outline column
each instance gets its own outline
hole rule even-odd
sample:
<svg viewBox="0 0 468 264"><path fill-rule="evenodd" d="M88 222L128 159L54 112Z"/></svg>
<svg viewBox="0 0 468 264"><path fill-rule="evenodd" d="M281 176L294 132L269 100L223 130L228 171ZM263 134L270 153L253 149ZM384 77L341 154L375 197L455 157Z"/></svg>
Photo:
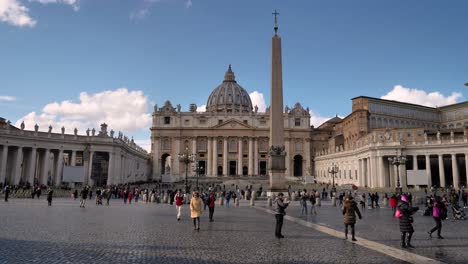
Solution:
<svg viewBox="0 0 468 264"><path fill-rule="evenodd" d="M54 185L57 187L61 185L61 180L63 165L63 150L61 149L57 152L57 156L55 160L55 175Z"/></svg>
<svg viewBox="0 0 468 264"><path fill-rule="evenodd" d="M41 177L40 182L42 184L47 185L48 180L49 166L50 155L50 151L49 149L45 149L44 151L42 163L41 169L42 169Z"/></svg>
<svg viewBox="0 0 468 264"><path fill-rule="evenodd" d="M382 156L380 157L378 157L379 167L378 180L379 186L377 187L387 187L387 178L385 172L385 168L384 157Z"/></svg>
<svg viewBox="0 0 468 264"><path fill-rule="evenodd" d="M254 175L259 175L259 171L258 166L259 168L258 150L258 138L254 138Z"/></svg>
<svg viewBox="0 0 468 264"><path fill-rule="evenodd" d="M407 174L406 165L404 164L402 164L399 166L400 172L399 171L400 176L400 180L401 186L402 188L407 187Z"/></svg>
<svg viewBox="0 0 468 264"><path fill-rule="evenodd" d="M76 166L76 151L73 150L71 153L71 158L70 165L72 166Z"/></svg>
<svg viewBox="0 0 468 264"><path fill-rule="evenodd" d="M94 186L94 182L92 178L91 179L92 175L93 161L94 151L90 151L89 156L88 168L87 179L88 179L87 184L90 186Z"/></svg>
<svg viewBox="0 0 468 264"><path fill-rule="evenodd" d="M6 177L7 159L8 155L8 147L7 145L3 145L2 154L0 158L0 183L4 184Z"/></svg>
<svg viewBox="0 0 468 264"><path fill-rule="evenodd" d="M432 186L432 180L430 161L430 155L425 155L426 171L427 182L427 186L430 187Z"/></svg>
<svg viewBox="0 0 468 264"><path fill-rule="evenodd" d="M311 168L310 147L310 139L306 138L308 139L305 139L304 149L305 149L305 168L305 172L303 175L311 176Z"/></svg>
<svg viewBox="0 0 468 264"><path fill-rule="evenodd" d="M371 164L370 160L371 160L370 158L366 158L366 174L367 172L366 177L367 175L366 180L366 184L368 187L372 187L373 181L372 183L372 178L371 173L372 175L371 168Z"/></svg>
<svg viewBox="0 0 468 264"><path fill-rule="evenodd" d="M456 154L452 154L451 157L452 165L453 183L453 187L457 190L459 190L459 172L456 158Z"/></svg>
<svg viewBox="0 0 468 264"><path fill-rule="evenodd" d="M438 155L439 171L440 187L445 187L445 175L443 159L443 155L441 154Z"/></svg>
<svg viewBox="0 0 468 264"><path fill-rule="evenodd" d="M465 153L465 162L466 178L466 182L468 186L468 154Z"/></svg>
<svg viewBox="0 0 468 264"><path fill-rule="evenodd" d="M254 175L254 161L253 144L253 139L251 136L249 139L248 148L249 146L248 153L248 175L250 176Z"/></svg>
<svg viewBox="0 0 468 264"><path fill-rule="evenodd" d="M238 140L238 153L237 170L237 175L242 176L243 168L242 164L243 158L243 142L242 137L239 137Z"/></svg>
<svg viewBox="0 0 468 264"><path fill-rule="evenodd" d="M228 139L229 138L225 137L223 139L223 176L228 176Z"/></svg>
<svg viewBox="0 0 468 264"><path fill-rule="evenodd" d="M417 155L413 155L413 170L416 170L414 171L418 170Z"/></svg>
<svg viewBox="0 0 468 264"><path fill-rule="evenodd" d="M187 165L190 167L189 168L189 175L193 176L194 178L197 174L197 173L195 169L191 169L193 164L193 168L195 168L199 165L198 164L192 163ZM191 153L196 154L197 154L197 139L198 138L194 137L192 139L192 148ZM198 155L197 156L198 158Z"/></svg>
<svg viewBox="0 0 468 264"><path fill-rule="evenodd" d="M108 170L107 184L105 185L109 186L115 184L114 173L114 155L116 155L112 152L109 152Z"/></svg>
<svg viewBox="0 0 468 264"><path fill-rule="evenodd" d="M217 150L218 141L216 137L214 138L213 139L213 157L213 161L212 168L213 176L217 176L218 175L217 166L218 155Z"/></svg>
<svg viewBox="0 0 468 264"><path fill-rule="evenodd" d="M362 159L358 159L358 186L361 187L363 186L362 181Z"/></svg>
<svg viewBox="0 0 468 264"><path fill-rule="evenodd" d="M23 149L22 147L18 147L16 154L14 166L13 171L13 184L17 185L20 183L22 174L22 170L23 164L22 165L23 153Z"/></svg>
<svg viewBox="0 0 468 264"><path fill-rule="evenodd" d="M152 161L153 165L152 178L154 180L160 180L160 177L162 168L160 168L160 159L161 155L160 152L160 143L161 141L159 137L155 137L153 138Z"/></svg>
<svg viewBox="0 0 468 264"><path fill-rule="evenodd" d="M212 173L212 138L210 137L208 137L207 142L207 146L206 151L207 149L206 169L206 176L210 176L214 175Z"/></svg>
<svg viewBox="0 0 468 264"><path fill-rule="evenodd" d="M291 158L290 143L290 139L285 139L285 149L286 153L285 160L285 169L286 167L285 174L287 176L291 176L292 174L290 170Z"/></svg>
<svg viewBox="0 0 468 264"><path fill-rule="evenodd" d="M37 148L33 147L31 151L30 159L28 160L28 164L27 181L32 185L34 185L35 170L36 166Z"/></svg>
<svg viewBox="0 0 468 264"><path fill-rule="evenodd" d="M181 139L180 137L176 137L175 140L175 144L173 149L172 147L172 153L174 153L170 156L173 157L172 160L171 176L179 176L184 175L185 178L185 173L181 173L180 168L180 162L178 159L178 154L182 153L181 152L180 143ZM185 151L185 150L186 149L182 150Z"/></svg>

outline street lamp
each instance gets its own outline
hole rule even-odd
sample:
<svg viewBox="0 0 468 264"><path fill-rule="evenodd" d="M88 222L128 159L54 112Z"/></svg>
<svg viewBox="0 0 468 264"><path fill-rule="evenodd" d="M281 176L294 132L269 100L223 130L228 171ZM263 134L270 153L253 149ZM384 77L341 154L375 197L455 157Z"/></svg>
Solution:
<svg viewBox="0 0 468 264"><path fill-rule="evenodd" d="M194 162L196 158L196 154L190 153L188 147L186 147L184 152L178 154L179 161L185 164L185 193L188 193L188 166L190 163Z"/></svg>
<svg viewBox="0 0 468 264"><path fill-rule="evenodd" d="M335 174L337 174L339 171L339 167L336 165L332 163L332 165L331 170L329 167L328 169L328 173L332 174L332 193L335 192L335 180L334 182Z"/></svg>
<svg viewBox="0 0 468 264"><path fill-rule="evenodd" d="M398 151L396 155L397 156L389 157L388 160L392 165L396 165L397 169L397 179L396 194L400 194L402 193L402 189L400 183L399 167L401 164L405 164L407 159L406 158L405 156L399 155L398 156Z"/></svg>
<svg viewBox="0 0 468 264"><path fill-rule="evenodd" d="M199 191L199 177L200 173L203 169L203 166L200 166L198 160L196 163L197 165L195 169L197 178L196 185L196 190Z"/></svg>

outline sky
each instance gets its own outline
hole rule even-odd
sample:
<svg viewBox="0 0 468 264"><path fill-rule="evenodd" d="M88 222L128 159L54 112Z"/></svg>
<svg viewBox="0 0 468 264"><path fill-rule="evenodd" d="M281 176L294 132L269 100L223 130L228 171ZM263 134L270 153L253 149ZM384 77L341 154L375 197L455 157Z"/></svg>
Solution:
<svg viewBox="0 0 468 264"><path fill-rule="evenodd" d="M435 107L467 100L468 64L468 1L408 0L381 1L369 0L299 0L293 1L265 0L0 0L0 115L18 126L24 120L27 129L32 129L36 123L46 132L50 123L57 132L63 125L70 134L76 126L82 135L87 128L99 128L99 123L106 122L110 129L123 132L145 148L150 146L151 113L155 104L162 106L167 99L187 112L191 103L196 103L201 112L209 95L222 81L227 67L231 64L238 83L250 93L254 105L258 105L261 112L269 104L271 41L273 34L273 10L279 10L279 34L282 40L284 104L291 107L297 102L311 110L311 123L317 126L336 114L343 117L351 113L351 98L361 95L426 105Z"/></svg>

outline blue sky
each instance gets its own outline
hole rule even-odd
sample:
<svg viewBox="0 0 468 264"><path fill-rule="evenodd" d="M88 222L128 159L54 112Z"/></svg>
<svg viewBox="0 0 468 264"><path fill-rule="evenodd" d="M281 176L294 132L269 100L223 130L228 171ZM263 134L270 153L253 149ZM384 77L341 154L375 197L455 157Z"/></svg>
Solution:
<svg viewBox="0 0 468 264"><path fill-rule="evenodd" d="M418 1L332 0L323 1L201 0L0 0L0 115L16 123L26 119L26 126L32 128L37 121L46 130L45 123L52 122L57 128L64 124L71 133L74 125L82 128L93 126L104 120L117 130L123 130L145 144L149 139L149 114L154 103L161 105L168 99L187 110L190 103L204 105L210 93L222 80L228 64L232 64L238 82L250 93L256 91L269 100L271 39L273 32L272 10L279 9L279 32L283 41L283 70L285 105L291 106L298 101L313 111L313 124L338 114L344 116L351 112L351 98L361 95L393 99L434 106L466 100L467 93L463 83L468 82L468 1L459 0L445 1L422 0Z"/></svg>

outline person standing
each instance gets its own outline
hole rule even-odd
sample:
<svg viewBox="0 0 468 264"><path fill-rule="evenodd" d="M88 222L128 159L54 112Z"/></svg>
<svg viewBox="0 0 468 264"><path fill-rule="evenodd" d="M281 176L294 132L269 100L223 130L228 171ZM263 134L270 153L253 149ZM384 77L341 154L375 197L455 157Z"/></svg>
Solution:
<svg viewBox="0 0 468 264"><path fill-rule="evenodd" d="M276 207L275 214L276 221L275 236L278 238L285 238L282 234L282 230L283 220L285 214L285 210L288 206L290 202L285 199L283 199L284 195L281 191L275 200Z"/></svg>
<svg viewBox="0 0 468 264"><path fill-rule="evenodd" d="M202 213L202 201L200 197L199 198L199 194L196 190L195 192L193 192L192 198L190 202L191 216L191 217L193 220L194 230L200 231L200 217Z"/></svg>
<svg viewBox="0 0 468 264"><path fill-rule="evenodd" d="M209 209L209 221L212 222L214 221L213 218L215 206L215 196L214 192L211 192L207 199L207 205Z"/></svg>
<svg viewBox="0 0 468 264"><path fill-rule="evenodd" d="M357 205L357 203L352 199L354 198L350 195L346 197L343 208L342 212L344 216L345 232L345 239L348 239L348 226L352 227L351 228L352 241L357 241L355 238L355 232L356 214L358 215L359 219L363 219Z"/></svg>
<svg viewBox="0 0 468 264"><path fill-rule="evenodd" d="M84 208L85 206L86 200L88 197L88 188L86 185L81 192L80 194L81 196L80 207Z"/></svg>
<svg viewBox="0 0 468 264"><path fill-rule="evenodd" d="M316 207L316 200L314 196L315 195L310 195L309 198L311 205L311 214L317 214Z"/></svg>
<svg viewBox="0 0 468 264"><path fill-rule="evenodd" d="M78 197L78 191L76 188L73 194L74 195L74 199L75 201Z"/></svg>
<svg viewBox="0 0 468 264"><path fill-rule="evenodd" d="M47 195L48 206L51 206L52 205L53 191L49 186L48 190Z"/></svg>
<svg viewBox="0 0 468 264"><path fill-rule="evenodd" d="M108 188L105 193L106 197L106 204L107 206L111 205L109 203L112 196L112 192L110 188Z"/></svg>
<svg viewBox="0 0 468 264"><path fill-rule="evenodd" d="M304 189L301 193L300 203L301 205L301 215L304 215L304 211L306 216L308 213L307 203L308 197L306 190ZM311 192L311 197L315 196L314 195L314 191ZM314 198L315 200L315 197Z"/></svg>
<svg viewBox="0 0 468 264"><path fill-rule="evenodd" d="M10 192L10 186L7 184L4 188L4 198L5 202L8 202L8 200Z"/></svg>
<svg viewBox="0 0 468 264"><path fill-rule="evenodd" d="M436 196L436 200L433 205L433 213L432 211L433 218L436 223L436 226L429 231L428 232L430 238L432 238L432 233L436 231L437 229L437 238L440 239L445 239L441 236L442 224L442 219L444 219L444 214L447 214L443 211L445 210L446 212L445 206L442 202L440 196Z"/></svg>
<svg viewBox="0 0 468 264"><path fill-rule="evenodd" d="M415 248L411 244L411 239L414 232L413 224L413 219L412 215L420 208L416 207L411 207L408 202L408 199L406 195L401 195L401 203L398 207L398 210L395 215L399 218L399 222L401 235L401 248Z"/></svg>
<svg viewBox="0 0 468 264"><path fill-rule="evenodd" d="M180 221L181 214L181 210L183 203L183 196L180 191L181 190L178 190L175 196L176 207L177 215L177 221Z"/></svg>
<svg viewBox="0 0 468 264"><path fill-rule="evenodd" d="M390 204L391 209L392 207L392 212L394 216L395 214L395 213L397 205L397 199L395 194L393 194L390 198L389 202Z"/></svg>
<svg viewBox="0 0 468 264"><path fill-rule="evenodd" d="M231 191L227 192L225 197L226 203L226 207L229 208L229 205L231 197L231 192L229 192Z"/></svg>

